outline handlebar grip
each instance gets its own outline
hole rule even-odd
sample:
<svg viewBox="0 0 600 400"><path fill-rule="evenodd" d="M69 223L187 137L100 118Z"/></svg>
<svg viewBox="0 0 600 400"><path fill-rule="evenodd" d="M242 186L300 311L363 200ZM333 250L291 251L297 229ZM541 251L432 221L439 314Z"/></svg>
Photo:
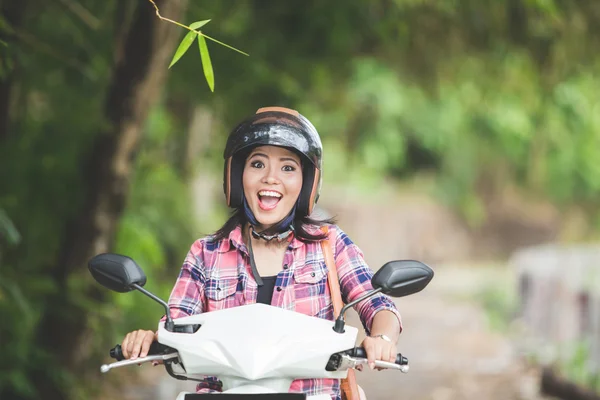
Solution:
<svg viewBox="0 0 600 400"><path fill-rule="evenodd" d="M117 361L121 361L125 359L123 354L121 345L117 344L114 348L112 348L109 352L110 357L116 359ZM162 353L164 350L168 349L168 347L157 342L153 342L150 347L148 355L154 355Z"/></svg>
<svg viewBox="0 0 600 400"><path fill-rule="evenodd" d="M124 360L124 356L122 352L122 348L121 345L117 344L114 348L110 349L109 353L110 357L116 359L117 361L121 361Z"/></svg>
<svg viewBox="0 0 600 400"><path fill-rule="evenodd" d="M362 347L355 347L355 348L349 351L349 355L353 357L366 358L367 358L366 350ZM395 361L395 364L400 365L408 365L408 359L405 357L400 353L398 353Z"/></svg>

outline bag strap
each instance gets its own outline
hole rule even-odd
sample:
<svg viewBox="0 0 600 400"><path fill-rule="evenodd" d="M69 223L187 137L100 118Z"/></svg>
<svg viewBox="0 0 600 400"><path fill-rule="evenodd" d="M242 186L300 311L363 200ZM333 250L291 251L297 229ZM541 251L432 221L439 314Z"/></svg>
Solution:
<svg viewBox="0 0 600 400"><path fill-rule="evenodd" d="M334 314L334 319L338 316L344 304L342 299L337 268L334 258L332 247L329 242L329 231L327 226L325 226L320 229L327 235L327 238L321 241L321 246L328 272L327 279L332 299ZM341 380L342 399L349 400L359 400L360 396L354 369L348 369L347 378Z"/></svg>
<svg viewBox="0 0 600 400"><path fill-rule="evenodd" d="M329 236L328 227L326 226L321 229L328 237L320 242L321 244L324 257L328 272L327 277L333 304L334 318L338 316L344 304L343 304L337 271L337 267L333 257L332 247L329 242Z"/></svg>

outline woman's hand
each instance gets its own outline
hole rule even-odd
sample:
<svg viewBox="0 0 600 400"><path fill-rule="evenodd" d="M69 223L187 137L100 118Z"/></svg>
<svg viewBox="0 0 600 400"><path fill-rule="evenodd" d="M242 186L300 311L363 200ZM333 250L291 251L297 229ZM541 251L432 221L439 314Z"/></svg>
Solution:
<svg viewBox="0 0 600 400"><path fill-rule="evenodd" d="M375 368L375 360L378 360L391 362L395 362L397 352L397 348L395 343L386 340L381 337L374 336L376 337L366 337L360 345L366 350L368 364L372 370ZM381 367L376 369L381 370Z"/></svg>
<svg viewBox="0 0 600 400"><path fill-rule="evenodd" d="M150 346L157 338L157 334L150 330L137 330L127 334L124 339L121 345L123 354L126 359L135 359L138 357L145 357L148 353Z"/></svg>

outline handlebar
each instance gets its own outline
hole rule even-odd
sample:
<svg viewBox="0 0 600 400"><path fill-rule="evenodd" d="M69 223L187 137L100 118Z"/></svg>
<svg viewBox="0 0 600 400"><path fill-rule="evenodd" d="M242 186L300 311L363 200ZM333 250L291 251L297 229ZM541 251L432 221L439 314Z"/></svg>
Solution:
<svg viewBox="0 0 600 400"><path fill-rule="evenodd" d="M345 351L333 354L330 358L326 366L326 371L337 371L356 367L359 365L367 363L367 355L365 349L362 347L356 347ZM407 358L398 353L394 362L389 362L378 360L375 361L375 366L382 368L397 369L404 373L408 372L409 367Z"/></svg>
<svg viewBox="0 0 600 400"><path fill-rule="evenodd" d="M177 362L178 358L178 353L173 349L157 342L153 342L150 348L147 356L134 359L126 359L124 358L121 345L117 345L109 351L109 356L119 361L109 364L102 365L100 369L103 374L114 368L154 361L171 362ZM169 368L167 368L168 372Z"/></svg>
<svg viewBox="0 0 600 400"><path fill-rule="evenodd" d="M367 363L367 355L364 347L355 347L348 350L333 354L330 358L326 366L326 371L336 371L350 368L354 368L359 365ZM144 361L172 359L178 357L174 349L154 341L151 345L147 356L143 357ZM102 372L107 372L110 368L135 363L139 363L143 359L131 360L126 360L123 354L121 345L117 344L109 353L111 358L115 359L119 362L107 365L101 367ZM407 358L398 353L394 362L389 362L378 360L375 361L375 367L397 369L404 373L408 372L409 367Z"/></svg>
<svg viewBox="0 0 600 400"><path fill-rule="evenodd" d="M174 350L167 346L161 344L157 342L153 342L150 347L147 355L149 356L163 354L174 351ZM114 348L110 349L109 353L110 357L115 359L118 361L126 360L123 354L121 345L117 344Z"/></svg>
<svg viewBox="0 0 600 400"><path fill-rule="evenodd" d="M352 357L361 358L367 358L366 350L362 347L356 347L354 348L349 350L344 353ZM398 353L394 362L396 364L401 366L406 365L408 365L408 359L405 357L400 353Z"/></svg>

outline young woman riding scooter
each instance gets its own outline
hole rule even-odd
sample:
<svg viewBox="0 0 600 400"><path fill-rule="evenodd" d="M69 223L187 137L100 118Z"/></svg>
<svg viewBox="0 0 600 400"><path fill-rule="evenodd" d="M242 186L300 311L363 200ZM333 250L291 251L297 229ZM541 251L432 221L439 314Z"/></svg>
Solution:
<svg viewBox="0 0 600 400"><path fill-rule="evenodd" d="M229 136L224 153L224 189L227 205L235 210L229 220L215 234L196 240L186 257L168 302L172 318L176 318L254 303L263 303L334 321L332 299L327 280L327 268L320 241L327 239L331 242L343 301L347 303L359 298L372 289L371 280L373 272L365 263L362 252L332 220L317 220L310 217L320 192L322 173L322 144L317 130L307 119L296 111L280 107L265 107L238 125ZM402 329L400 316L392 300L384 294L378 294L354 306L368 335L360 345L365 348L371 369L375 360L394 362L397 353L396 343ZM334 399L342 399L339 379L298 379L291 384L290 392L303 392L310 395L327 393ZM148 330L136 330L126 335L122 343L124 357L131 359L145 356L156 337L155 332ZM197 387L199 392L221 391L221 385L217 377L209 377Z"/></svg>

